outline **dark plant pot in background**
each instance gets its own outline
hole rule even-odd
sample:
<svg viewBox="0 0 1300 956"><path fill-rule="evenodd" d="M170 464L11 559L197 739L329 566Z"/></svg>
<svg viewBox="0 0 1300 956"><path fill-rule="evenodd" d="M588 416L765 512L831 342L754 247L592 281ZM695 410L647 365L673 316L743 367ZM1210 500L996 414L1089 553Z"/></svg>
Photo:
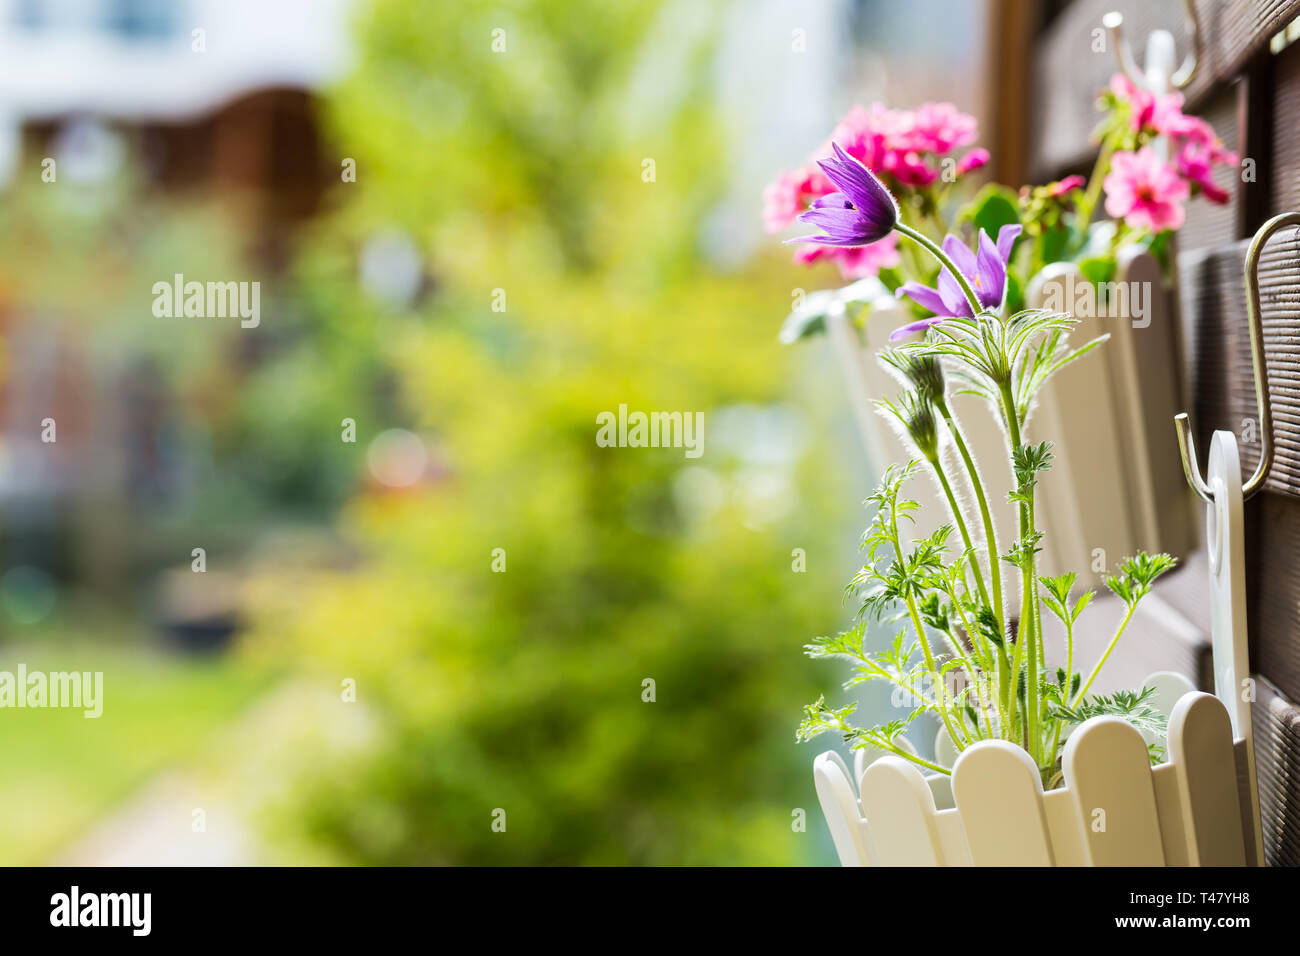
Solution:
<svg viewBox="0 0 1300 956"><path fill-rule="evenodd" d="M186 567L165 572L160 575L155 619L165 645L183 653L213 655L228 650L241 624L238 596L238 581L231 575L218 572L198 572Z"/></svg>

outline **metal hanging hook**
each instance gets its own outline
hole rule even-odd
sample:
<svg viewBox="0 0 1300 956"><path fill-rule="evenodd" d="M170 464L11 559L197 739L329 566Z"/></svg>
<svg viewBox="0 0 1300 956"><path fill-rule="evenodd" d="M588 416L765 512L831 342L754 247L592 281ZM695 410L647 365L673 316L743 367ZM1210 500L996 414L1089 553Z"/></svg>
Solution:
<svg viewBox="0 0 1300 956"><path fill-rule="evenodd" d="M1249 499L1262 488L1272 464L1274 455L1272 415L1264 350L1258 274L1259 259L1268 240L1277 230L1289 225L1300 226L1300 213L1292 212L1279 215L1269 220L1257 231L1248 249L1243 270L1247 296L1247 312L1255 393L1259 418L1261 453L1255 472L1242 486L1243 499ZM1184 472L1188 482L1201 498L1208 502L1213 502L1213 493L1204 480L1199 466L1189 418L1186 412L1174 417Z"/></svg>
<svg viewBox="0 0 1300 956"><path fill-rule="evenodd" d="M1172 35L1163 30L1155 31L1148 38L1145 69L1138 66L1122 33L1123 16L1114 10L1104 16L1102 22L1108 32L1121 72L1137 85L1152 92L1163 94L1186 86L1195 75L1202 51L1202 36L1199 17L1194 0L1184 0L1187 33L1191 48L1178 68L1173 70L1174 48Z"/></svg>

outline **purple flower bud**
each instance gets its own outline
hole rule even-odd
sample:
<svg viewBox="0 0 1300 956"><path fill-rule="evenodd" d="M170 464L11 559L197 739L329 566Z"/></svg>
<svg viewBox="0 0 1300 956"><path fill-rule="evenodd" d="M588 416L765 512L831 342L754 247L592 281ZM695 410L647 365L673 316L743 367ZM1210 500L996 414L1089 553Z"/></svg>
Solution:
<svg viewBox="0 0 1300 956"><path fill-rule="evenodd" d="M877 242L890 234L899 218L899 209L895 200L883 184L860 162L844 152L837 143L832 143L836 159L820 160L819 165L839 191L821 197L798 218L820 229L822 234L788 240L792 242L813 242L825 245L849 247L866 245Z"/></svg>

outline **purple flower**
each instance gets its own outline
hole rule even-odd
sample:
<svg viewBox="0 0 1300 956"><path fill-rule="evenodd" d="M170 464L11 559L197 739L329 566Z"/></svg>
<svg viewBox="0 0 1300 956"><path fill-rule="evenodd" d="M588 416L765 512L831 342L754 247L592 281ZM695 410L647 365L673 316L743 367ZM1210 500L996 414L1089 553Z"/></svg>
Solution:
<svg viewBox="0 0 1300 956"><path fill-rule="evenodd" d="M995 243L986 231L979 234L978 252L972 251L956 236L950 234L945 237L942 248L971 286L982 308L995 309L1001 306L1005 291L1009 257L1012 247L1023 228L1019 224L1002 226ZM897 291L898 296L905 295L936 315L902 326L890 334L891 341L938 324L948 318L973 318L972 309L955 276L946 268L941 268L936 289L914 281L905 282Z"/></svg>
<svg viewBox="0 0 1300 956"><path fill-rule="evenodd" d="M820 160L818 164L839 191L820 197L798 218L819 228L823 234L787 240L791 242L815 242L823 245L848 247L868 245L884 238L891 233L900 216L896 201L883 184L860 162L843 151L837 143L832 143L836 159Z"/></svg>

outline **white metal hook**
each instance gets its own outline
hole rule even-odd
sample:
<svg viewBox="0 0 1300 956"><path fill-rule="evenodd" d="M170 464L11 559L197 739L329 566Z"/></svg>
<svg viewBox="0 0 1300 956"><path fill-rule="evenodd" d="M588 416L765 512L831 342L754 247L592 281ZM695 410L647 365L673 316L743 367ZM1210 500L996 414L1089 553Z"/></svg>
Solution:
<svg viewBox="0 0 1300 956"><path fill-rule="evenodd" d="M1188 36L1191 46L1180 67L1175 68L1175 47L1173 35L1164 30L1155 30L1148 36L1143 67L1139 67L1122 32L1123 16L1117 11L1108 12L1101 22L1107 30L1121 71L1135 84L1151 92L1163 95L1175 89L1180 89L1190 83L1196 72L1202 50L1202 39L1199 19L1194 0L1184 0Z"/></svg>

